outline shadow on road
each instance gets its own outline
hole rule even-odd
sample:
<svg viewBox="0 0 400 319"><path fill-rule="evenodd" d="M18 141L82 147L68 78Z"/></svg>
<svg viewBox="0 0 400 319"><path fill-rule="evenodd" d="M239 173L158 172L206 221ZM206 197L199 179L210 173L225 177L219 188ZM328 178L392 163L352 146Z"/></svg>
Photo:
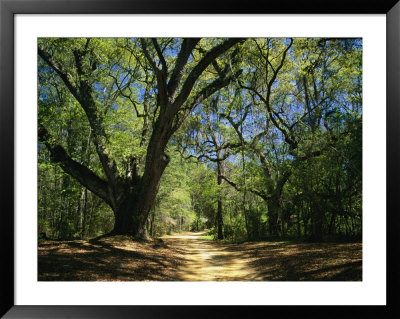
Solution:
<svg viewBox="0 0 400 319"><path fill-rule="evenodd" d="M100 241L93 243L89 243L85 241L71 241L67 242L50 242L39 246L38 271L38 280L51 281L133 281L137 280L162 281L176 281L178 278L173 270L179 264L183 262L177 251L169 248L157 249L152 249L151 244L146 244L132 243L133 247L116 247L111 243Z"/></svg>
<svg viewBox="0 0 400 319"><path fill-rule="evenodd" d="M250 242L237 244L218 241L205 240L200 237L204 232L184 233L166 237L159 241L147 242L136 242L122 238L114 237L93 241L48 241L38 244L38 281L44 281L358 281L362 280L362 243L335 244L329 243L290 243L268 242Z"/></svg>
<svg viewBox="0 0 400 319"><path fill-rule="evenodd" d="M288 243L250 242L237 244L198 239L204 233L187 233L166 238L168 245L187 251L184 265L177 270L181 280L198 281L309 281L362 281L362 248L361 243L338 244L332 243Z"/></svg>

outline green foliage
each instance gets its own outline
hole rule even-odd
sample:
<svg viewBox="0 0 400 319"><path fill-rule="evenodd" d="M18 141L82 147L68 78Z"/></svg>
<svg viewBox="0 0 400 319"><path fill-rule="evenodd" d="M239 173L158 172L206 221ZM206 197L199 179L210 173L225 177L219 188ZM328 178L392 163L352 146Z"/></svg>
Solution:
<svg viewBox="0 0 400 319"><path fill-rule="evenodd" d="M40 147L38 153L38 238L60 239L91 238L106 233L112 230L113 222L113 214L110 208L101 200L89 191L85 191L81 185L60 169L59 165L51 163L48 152L42 147Z"/></svg>
<svg viewBox="0 0 400 319"><path fill-rule="evenodd" d="M154 217L153 236L161 236L168 233L186 231L190 230L190 227L196 218L196 215L192 205L192 199L190 191L190 187L191 181L190 174L192 170L196 165L182 160L179 156L171 156L171 160L161 180L160 187L153 210Z"/></svg>
<svg viewBox="0 0 400 319"><path fill-rule="evenodd" d="M223 213L223 232L226 239L234 241L294 237L315 240L361 238L362 232L362 44L360 39L284 38L246 39L242 45L234 47L211 63L201 75L192 93L178 114L183 123L168 142L167 149L170 160L160 182L160 186L147 223L147 230L155 237L174 232L211 229L206 238L216 237L218 201ZM139 180L143 174L149 141L160 113L156 75L146 59L140 39L110 38L44 38L38 40L39 47L45 49L67 72L70 83L86 82L92 89L97 115L105 126L104 151L116 164L120 175L129 186L133 159ZM113 230L114 215L110 207L64 172L52 159L44 144L38 144L38 233L54 239L94 237ZM38 123L44 125L54 141L61 145L74 160L89 168L101 178L106 179L93 138L92 127L84 110L59 76L43 59L38 58ZM229 84L198 104L194 99L205 87L217 79L225 66L233 74L242 73ZM224 39L207 38L201 40L193 51L182 77L183 82L206 52ZM183 39L157 39L168 67L176 60ZM160 68L162 63L154 47L149 45L149 53ZM80 76L77 71L76 53L83 52Z"/></svg>

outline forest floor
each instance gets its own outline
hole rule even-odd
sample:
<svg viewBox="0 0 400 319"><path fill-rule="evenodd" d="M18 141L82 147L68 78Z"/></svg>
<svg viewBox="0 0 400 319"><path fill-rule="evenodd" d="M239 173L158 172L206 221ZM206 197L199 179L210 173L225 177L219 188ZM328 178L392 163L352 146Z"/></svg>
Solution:
<svg viewBox="0 0 400 319"><path fill-rule="evenodd" d="M106 237L95 241L76 240L72 241L45 241L38 244L38 281L45 281L300 281L362 281L362 243L301 243L279 242L258 242L230 243L202 239L203 232L190 232L166 236L159 240L144 242L133 241L127 236Z"/></svg>

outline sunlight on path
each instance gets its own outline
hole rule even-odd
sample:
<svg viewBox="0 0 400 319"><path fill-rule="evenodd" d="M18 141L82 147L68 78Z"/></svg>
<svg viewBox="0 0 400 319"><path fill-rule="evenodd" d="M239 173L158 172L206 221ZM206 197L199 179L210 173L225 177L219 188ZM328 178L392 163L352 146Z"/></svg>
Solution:
<svg viewBox="0 0 400 319"><path fill-rule="evenodd" d="M206 231L193 233L184 233L165 237L164 239L169 245L173 245L178 248L184 251L186 261L184 265L176 270L183 281L244 281L257 280L256 275L249 266L247 261L237 252L232 250L229 245L224 244L213 241L204 240L199 237L207 233Z"/></svg>

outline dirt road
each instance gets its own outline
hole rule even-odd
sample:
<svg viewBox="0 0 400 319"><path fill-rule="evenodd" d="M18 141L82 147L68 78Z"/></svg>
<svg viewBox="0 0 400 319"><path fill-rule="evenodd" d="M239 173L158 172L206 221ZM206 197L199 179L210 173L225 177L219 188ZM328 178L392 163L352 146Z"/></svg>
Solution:
<svg viewBox="0 0 400 319"><path fill-rule="evenodd" d="M203 232L194 233L190 232L165 236L162 241L137 242L126 236L114 236L95 241L42 241L38 246L38 281L44 281L215 281L362 281L362 243L306 243L284 242L260 242L228 243L202 239Z"/></svg>
<svg viewBox="0 0 400 319"><path fill-rule="evenodd" d="M249 242L240 244L226 243L200 239L206 231L194 233L190 232L168 236L164 238L166 244L179 250L184 257L184 261L176 270L177 277L183 281L250 281L277 280L282 281L317 280L344 280L357 281L362 279L362 249L360 243L318 243L314 244L300 243Z"/></svg>
<svg viewBox="0 0 400 319"><path fill-rule="evenodd" d="M182 266L178 267L177 274L182 281L244 281L257 280L257 277L252 267L248 264L249 260L243 259L241 251L234 251L230 245L208 240L203 240L199 237L207 233L206 231L194 233L190 232L168 236L163 238L164 242L169 246L175 247L185 251L185 261Z"/></svg>

